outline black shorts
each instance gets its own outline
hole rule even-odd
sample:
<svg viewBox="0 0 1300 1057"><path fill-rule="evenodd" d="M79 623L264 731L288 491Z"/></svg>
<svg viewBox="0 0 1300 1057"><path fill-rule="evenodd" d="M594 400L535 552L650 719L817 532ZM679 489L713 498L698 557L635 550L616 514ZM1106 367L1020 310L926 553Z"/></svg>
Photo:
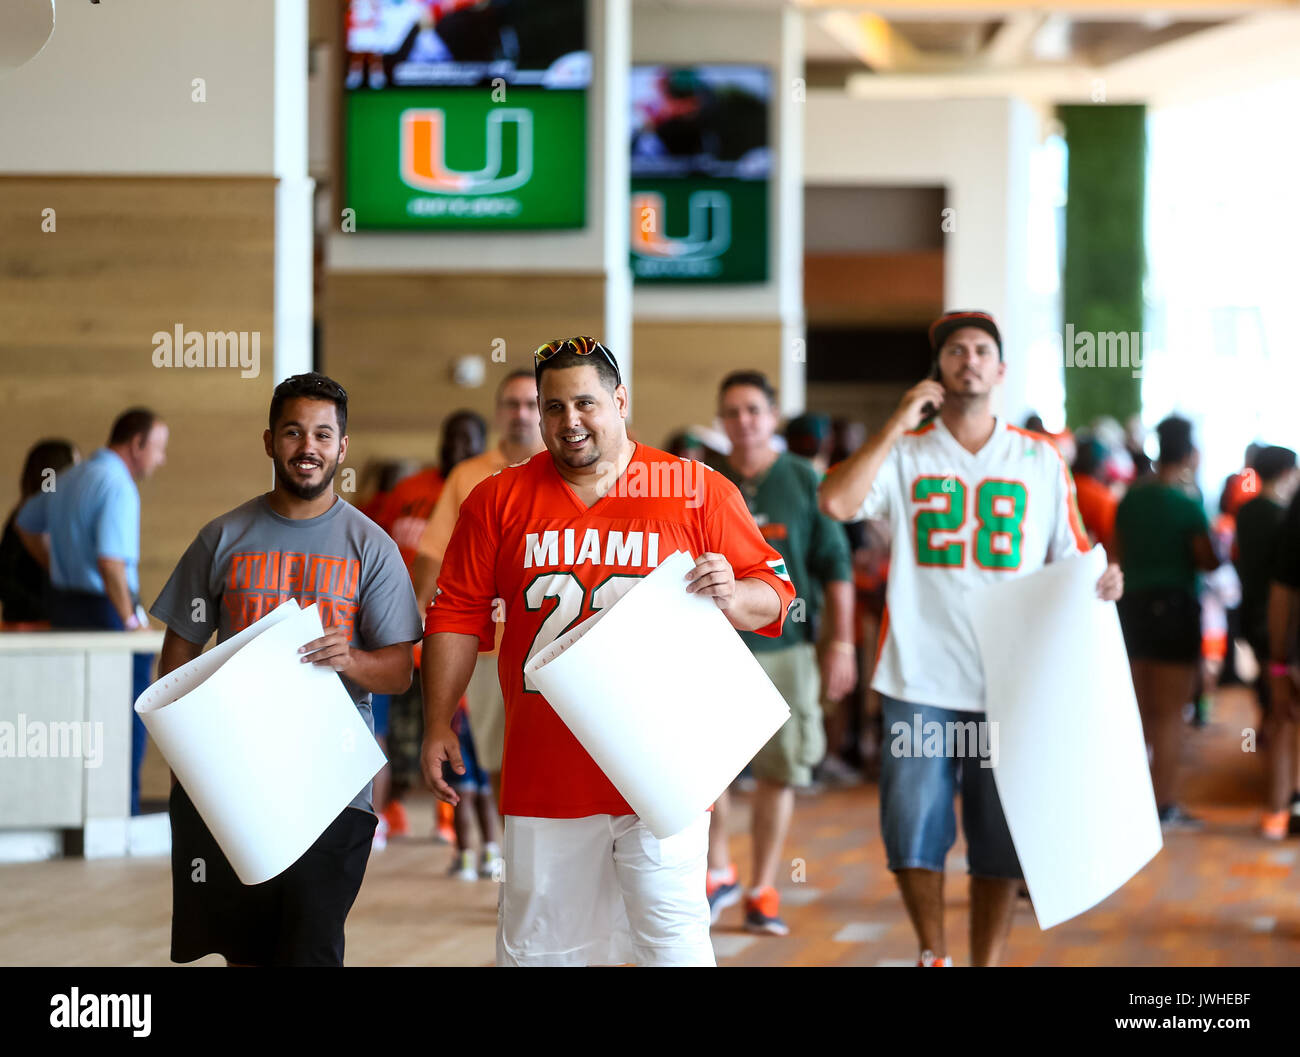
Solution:
<svg viewBox="0 0 1300 1057"><path fill-rule="evenodd" d="M1134 660L1146 660L1170 663L1197 664L1201 656L1201 607L1196 597L1182 590L1154 590L1123 594L1117 603L1118 611L1129 657Z"/></svg>
<svg viewBox="0 0 1300 1057"><path fill-rule="evenodd" d="M1250 636L1248 641L1257 659L1259 671L1254 686L1263 716L1268 717L1271 712L1271 681L1269 673L1270 661L1269 641L1266 633Z"/></svg>
<svg viewBox="0 0 1300 1057"><path fill-rule="evenodd" d="M240 881L184 789L177 783L171 795L173 905L171 960L183 964L216 952L237 965L343 966L344 923L363 881L377 817L359 809L346 807L302 857L275 878L250 887Z"/></svg>

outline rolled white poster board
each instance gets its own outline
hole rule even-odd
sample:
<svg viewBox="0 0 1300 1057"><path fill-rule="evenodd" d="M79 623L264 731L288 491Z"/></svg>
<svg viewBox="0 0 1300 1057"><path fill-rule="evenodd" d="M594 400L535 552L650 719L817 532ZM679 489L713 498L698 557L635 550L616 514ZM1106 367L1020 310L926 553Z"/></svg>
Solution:
<svg viewBox="0 0 1300 1057"><path fill-rule="evenodd" d="M685 576L695 564L689 553L675 552L618 600L538 652L524 667L550 704L652 833L661 840L676 834L706 810L790 716L788 706L713 599L687 593Z"/></svg>
<svg viewBox="0 0 1300 1057"><path fill-rule="evenodd" d="M965 598L984 668L988 720L996 725L997 751L994 778L1040 926L1044 930L1082 913L1121 887L1161 850L1162 840L1139 713L1116 605L1097 599L1095 585L1107 566L1104 552L1099 546L1090 553L1051 563L1031 574L971 590Z"/></svg>
<svg viewBox="0 0 1300 1057"><path fill-rule="evenodd" d="M336 672L303 662L297 648L324 634L315 604L303 610L291 599L245 629L152 685L136 702L135 709L243 883L251 886L276 876L298 859L384 764L386 759Z"/></svg>

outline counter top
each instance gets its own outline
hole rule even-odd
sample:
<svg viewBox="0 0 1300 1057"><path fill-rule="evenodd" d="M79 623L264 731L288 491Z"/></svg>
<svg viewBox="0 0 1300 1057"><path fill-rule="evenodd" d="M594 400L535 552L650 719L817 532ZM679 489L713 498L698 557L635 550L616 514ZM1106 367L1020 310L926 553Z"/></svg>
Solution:
<svg viewBox="0 0 1300 1057"><path fill-rule="evenodd" d="M123 651L133 653L156 653L160 651L165 633L159 630L128 632L104 631L60 631L6 632L0 633L0 655L29 653L68 652L102 652Z"/></svg>

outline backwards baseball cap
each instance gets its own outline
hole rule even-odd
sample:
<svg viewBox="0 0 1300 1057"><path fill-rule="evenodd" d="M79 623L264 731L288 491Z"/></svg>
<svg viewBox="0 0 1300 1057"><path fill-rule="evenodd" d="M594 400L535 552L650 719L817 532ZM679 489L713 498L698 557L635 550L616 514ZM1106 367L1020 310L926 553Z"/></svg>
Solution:
<svg viewBox="0 0 1300 1057"><path fill-rule="evenodd" d="M933 353L937 355L950 335L957 330L966 327L973 327L983 330L991 336L997 345L1000 361L1003 357L1001 337L996 323L990 314L978 311L959 310L949 312L936 319L929 328L929 337Z"/></svg>

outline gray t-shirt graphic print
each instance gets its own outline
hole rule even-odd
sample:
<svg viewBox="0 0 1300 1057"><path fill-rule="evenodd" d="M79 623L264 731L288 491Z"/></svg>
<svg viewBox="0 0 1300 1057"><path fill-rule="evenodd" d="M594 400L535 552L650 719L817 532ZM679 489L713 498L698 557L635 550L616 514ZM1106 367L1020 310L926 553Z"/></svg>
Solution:
<svg viewBox="0 0 1300 1057"><path fill-rule="evenodd" d="M244 629L292 597L303 607L317 603L323 627L344 626L352 646L366 651L419 640L424 632L411 581L395 544L384 531L340 497L319 517L295 521L275 513L261 495L206 524L186 551L149 612L190 643L205 644L215 630L218 643ZM344 677L340 677L372 733L371 694ZM371 787L368 783L349 806L371 811Z"/></svg>

